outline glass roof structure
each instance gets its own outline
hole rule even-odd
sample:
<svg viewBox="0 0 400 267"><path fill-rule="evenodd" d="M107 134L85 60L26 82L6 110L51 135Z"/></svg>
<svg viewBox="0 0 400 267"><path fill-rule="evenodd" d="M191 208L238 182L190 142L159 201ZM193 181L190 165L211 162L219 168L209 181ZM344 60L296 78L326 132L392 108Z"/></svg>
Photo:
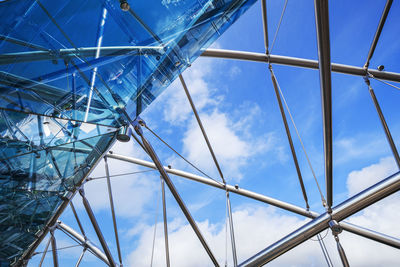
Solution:
<svg viewBox="0 0 400 267"><path fill-rule="evenodd" d="M14 265L46 233L48 224L62 212L62 205L75 191L115 140L119 129L133 120L197 57L244 12L253 4L254 0L196 0L191 1L165 0L129 1L130 7L121 9L119 0L52 1L48 0L0 1L0 174L0 266Z"/></svg>

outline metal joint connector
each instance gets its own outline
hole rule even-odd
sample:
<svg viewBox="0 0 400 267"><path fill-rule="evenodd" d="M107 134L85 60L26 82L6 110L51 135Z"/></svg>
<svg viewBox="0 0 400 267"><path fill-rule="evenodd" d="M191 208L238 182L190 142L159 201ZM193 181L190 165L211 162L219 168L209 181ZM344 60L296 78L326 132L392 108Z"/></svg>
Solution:
<svg viewBox="0 0 400 267"><path fill-rule="evenodd" d="M330 220L328 223L329 226L332 231L332 234L335 236L339 235L343 230L341 226L340 226L336 220Z"/></svg>

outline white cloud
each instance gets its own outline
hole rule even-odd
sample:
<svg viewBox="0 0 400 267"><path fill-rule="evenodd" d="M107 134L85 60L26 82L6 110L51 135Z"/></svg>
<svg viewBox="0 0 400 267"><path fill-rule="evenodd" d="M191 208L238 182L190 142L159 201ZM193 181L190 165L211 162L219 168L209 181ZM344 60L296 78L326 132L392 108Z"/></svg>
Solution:
<svg viewBox="0 0 400 267"><path fill-rule="evenodd" d="M111 181L115 208L117 215L125 217L134 217L140 215L144 207L152 198L155 191L158 186L158 182L155 186L156 180L151 178L152 174L142 173L125 176L111 178ZM108 194L107 183L106 179L99 179L88 182L85 186L86 195L93 209L97 211L104 210L109 211L110 207ZM139 146L132 142L124 143L117 142L111 150L115 151L118 154L147 159ZM111 158L108 159L110 172L111 175L138 171L143 169L134 164L123 162ZM105 171L104 162L100 162L90 177L100 177L105 175ZM81 209L82 207L79 203Z"/></svg>
<svg viewBox="0 0 400 267"><path fill-rule="evenodd" d="M282 161L287 159L276 135L272 131L261 135L253 130L258 122L264 119L262 112L258 105L252 102L245 102L234 108L229 107L224 101L224 91L228 88L215 88L212 82L213 77L225 71L226 66L224 62L201 58L190 68L183 75L211 144L225 176L232 179L240 180L242 176L241 170L256 156L271 150L276 154L275 159ZM160 114L160 106L162 107L163 120L171 125L176 131L183 132L182 143L182 148L177 151L182 151L183 155L202 169L216 178L218 175L210 153L194 116L186 95L178 78L157 100L157 107L153 107L146 115L151 118L154 113ZM168 162L179 168L185 168L174 157L170 157ZM237 75L241 70L237 67L234 71ZM229 79L229 73L225 76Z"/></svg>
<svg viewBox="0 0 400 267"><path fill-rule="evenodd" d="M347 184L348 191L350 196L360 192L365 189L396 172L397 168L396 164L393 157L388 157L380 159L379 163L373 164L360 170L353 171L348 175Z"/></svg>
<svg viewBox="0 0 400 267"><path fill-rule="evenodd" d="M334 156L335 160L335 164L341 164L350 162L356 159L363 159L379 157L389 152L389 148L383 135L373 133L367 134L363 133L356 136L347 137L339 138L334 142L334 153L338 156Z"/></svg>
<svg viewBox="0 0 400 267"><path fill-rule="evenodd" d="M244 128L238 127L243 123L240 121L235 125L228 118L226 114L215 109L211 114L201 114L201 118L209 139L217 158L220 163L226 177L231 177L237 180L242 177L240 169L247 164L249 159L253 156L266 150L273 147L274 139L272 134L256 138L252 138L244 134ZM215 170L214 164L209 151L196 120L192 119L184 135L183 142L185 155L188 155L189 160L195 162L203 169L210 171ZM243 122L253 118L244 117Z"/></svg>

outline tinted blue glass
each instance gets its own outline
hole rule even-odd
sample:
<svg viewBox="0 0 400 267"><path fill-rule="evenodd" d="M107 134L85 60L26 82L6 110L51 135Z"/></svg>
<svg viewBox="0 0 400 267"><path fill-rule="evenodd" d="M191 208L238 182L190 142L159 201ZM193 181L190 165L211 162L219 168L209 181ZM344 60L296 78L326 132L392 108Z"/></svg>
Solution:
<svg viewBox="0 0 400 267"><path fill-rule="evenodd" d="M131 5L128 11L121 10L119 0L72 0L66 1L36 0L10 0L0 2L0 207L0 266L15 263L39 237L67 194L73 191L112 143L118 128L137 116L188 66L200 55L201 49L208 46L256 0L202 0L170 1L164 0L128 1Z"/></svg>

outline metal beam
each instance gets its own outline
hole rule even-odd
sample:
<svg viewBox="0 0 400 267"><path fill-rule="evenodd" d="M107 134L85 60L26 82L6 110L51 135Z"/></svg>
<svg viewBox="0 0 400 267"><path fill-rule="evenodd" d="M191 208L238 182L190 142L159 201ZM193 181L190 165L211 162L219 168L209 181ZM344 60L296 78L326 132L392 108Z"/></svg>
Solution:
<svg viewBox="0 0 400 267"><path fill-rule="evenodd" d="M81 245L88 248L97 257L108 265L111 266L108 261L107 256L96 246L88 240L88 239L81 235L77 232L67 225L60 221L57 221L57 223L56 227L64 232L68 233L70 235L76 239L80 244Z"/></svg>
<svg viewBox="0 0 400 267"><path fill-rule="evenodd" d="M82 260L87 248L85 247L84 247L82 252L79 258L78 259L77 263L76 263L75 267L79 267L80 264Z"/></svg>
<svg viewBox="0 0 400 267"><path fill-rule="evenodd" d="M151 158L155 164L156 169L157 168L171 192L188 221L208 255L215 266L219 266L218 262L212 252L202 234L196 223L178 192L164 168L161 163L159 159L151 145L144 136L140 127L140 125L134 125L135 130L142 140L145 150Z"/></svg>
<svg viewBox="0 0 400 267"><path fill-rule="evenodd" d="M392 194L400 189L400 172L393 175L370 187L333 208L331 214L325 213L286 236L277 242L266 248L244 262L239 266L261 266L271 261L324 230L329 227L328 222L332 220L340 221L375 203L380 200Z"/></svg>
<svg viewBox="0 0 400 267"><path fill-rule="evenodd" d="M391 149L396 162L399 169L400 169L400 157L397 149L390 131L378 101L374 91L370 84L370 82L368 78L366 76L365 81L368 87L370 95L374 105L377 112L382 126Z"/></svg>
<svg viewBox="0 0 400 267"><path fill-rule="evenodd" d="M79 192L82 197L82 200L84 207L91 222L98 238L105 254L108 260L109 265L112 267L116 267L116 265L110 251L103 235L98 224L93 212L87 199L84 192L83 188L79 188Z"/></svg>
<svg viewBox="0 0 400 267"><path fill-rule="evenodd" d="M269 54L269 47L268 30L267 9L266 0L261 0L262 17L263 25L264 41L264 45L266 50L266 54Z"/></svg>
<svg viewBox="0 0 400 267"><path fill-rule="evenodd" d="M306 68L314 69L318 69L318 61L315 60L277 55L269 55L269 57L265 54L261 53L249 52L237 51L233 50L215 49L208 49L203 52L201 56L206 57L240 60L254 61L256 62L276 64L283 65ZM334 72L353 75L358 76L365 76L366 72L364 68L355 66L341 64L335 63L331 63L331 70ZM371 69L367 71L372 74L376 78L389 81L396 82L400 83L400 73L386 72Z"/></svg>
<svg viewBox="0 0 400 267"><path fill-rule="evenodd" d="M166 204L165 187L164 183L166 182L164 180L161 176L161 185L162 195L163 213L164 232L165 251L166 257L166 266L169 267L170 267L170 257L169 250L168 231L168 225Z"/></svg>
<svg viewBox="0 0 400 267"><path fill-rule="evenodd" d="M230 192L250 198L264 203L269 204L288 211L310 218L317 218L320 214L313 211L308 211L304 208L257 193L245 189L227 184L226 186L226 190ZM373 231L347 222L343 221L339 223L343 229L350 232L364 237L390 246L396 248L400 249L400 239L399 239ZM168 173L218 188L225 191L225 186L223 184L211 179L200 176L171 168L164 167L164 170ZM156 169L155 164L147 161L115 154L108 154L107 157L132 163L146 167Z"/></svg>
<svg viewBox="0 0 400 267"><path fill-rule="evenodd" d="M278 82L272 68L272 66L268 66L271 74L271 78L276 96L281 115L287 137L291 151L297 174L301 189L306 206L307 210L309 210L309 206L308 199L301 172L298 161L295 149L293 143L291 134L283 106L281 98L279 92L279 87Z"/></svg>
<svg viewBox="0 0 400 267"><path fill-rule="evenodd" d="M110 177L108 164L107 157L104 157L105 167L105 171L107 180L107 184L109 199L112 216L113 224L114 231L117 248L118 255L120 264L122 267L122 256L120 246L119 238L118 233L118 229L116 219L114 204L113 195L112 190Z"/></svg>
<svg viewBox="0 0 400 267"><path fill-rule="evenodd" d="M56 240L54 234L54 230L51 230L50 233L50 237L52 249L53 263L54 267L58 267L59 265L58 260L57 249Z"/></svg>
<svg viewBox="0 0 400 267"><path fill-rule="evenodd" d="M332 163L333 159L332 146L332 99L331 76L330 42L329 33L329 21L328 0L314 0L316 25L318 49L319 64L321 89L322 105L323 125L324 147L324 161L325 169L326 191L326 198L328 211L330 211L333 201Z"/></svg>
<svg viewBox="0 0 400 267"><path fill-rule="evenodd" d="M369 66L370 60L372 57L379 39L384 25L392 4L393 0L387 0L384 10L381 17L375 34L370 48L364 68L367 69Z"/></svg>

